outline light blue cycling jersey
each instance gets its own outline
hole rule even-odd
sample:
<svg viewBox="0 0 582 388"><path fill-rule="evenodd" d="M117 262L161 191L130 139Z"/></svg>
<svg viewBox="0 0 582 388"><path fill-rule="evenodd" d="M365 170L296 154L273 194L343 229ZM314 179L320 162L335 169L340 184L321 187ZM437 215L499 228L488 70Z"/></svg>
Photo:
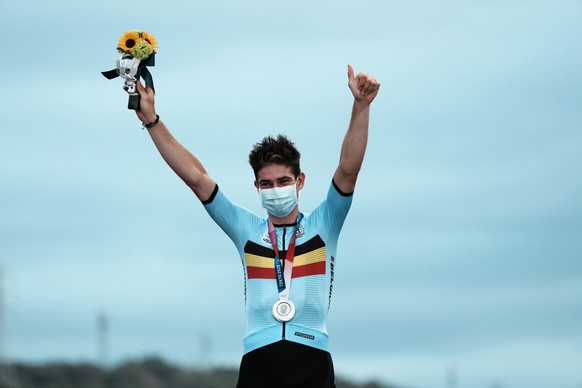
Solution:
<svg viewBox="0 0 582 388"><path fill-rule="evenodd" d="M213 219L233 241L239 253L244 270L247 327L244 342L244 353L281 340L286 340L329 351L326 319L332 295L337 244L339 234L352 202L352 194L343 194L332 180L326 199L310 213L301 213L298 219L298 225L275 226L278 239L277 245L282 257L286 254L290 240L291 233L296 232L296 244L289 300L295 305L296 313L291 321L282 323L276 320L272 314L272 306L280 298L275 277L274 252L268 233L268 218L259 216L250 211L231 202L217 186L211 198L203 203L209 214Z"/></svg>

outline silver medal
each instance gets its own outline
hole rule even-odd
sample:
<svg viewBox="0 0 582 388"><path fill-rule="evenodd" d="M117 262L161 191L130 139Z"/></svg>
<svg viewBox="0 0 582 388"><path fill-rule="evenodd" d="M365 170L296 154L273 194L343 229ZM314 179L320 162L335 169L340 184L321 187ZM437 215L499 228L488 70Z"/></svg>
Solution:
<svg viewBox="0 0 582 388"><path fill-rule="evenodd" d="M291 301L287 300L279 300L273 305L272 312L275 319L281 322L285 322L289 321L294 317L295 313L295 306Z"/></svg>

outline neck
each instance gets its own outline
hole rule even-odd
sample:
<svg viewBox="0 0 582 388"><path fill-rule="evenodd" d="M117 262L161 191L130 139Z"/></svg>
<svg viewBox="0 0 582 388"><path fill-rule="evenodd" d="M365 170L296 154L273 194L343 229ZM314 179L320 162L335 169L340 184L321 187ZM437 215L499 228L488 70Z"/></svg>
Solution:
<svg viewBox="0 0 582 388"><path fill-rule="evenodd" d="M271 215L273 214L268 213L269 218L275 226L276 225L286 225L295 224L297 220L298 214L299 213L298 206L296 206L292 212L288 215L284 217L278 217Z"/></svg>

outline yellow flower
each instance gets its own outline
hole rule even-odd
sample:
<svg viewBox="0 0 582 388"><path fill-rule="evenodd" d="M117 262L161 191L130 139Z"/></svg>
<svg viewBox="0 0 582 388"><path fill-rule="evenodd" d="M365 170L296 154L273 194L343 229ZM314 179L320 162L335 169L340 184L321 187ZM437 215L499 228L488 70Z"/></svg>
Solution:
<svg viewBox="0 0 582 388"><path fill-rule="evenodd" d="M129 53L142 39L140 36L140 32L136 30L132 30L124 33L124 34L120 39L118 43L118 49Z"/></svg>
<svg viewBox="0 0 582 388"><path fill-rule="evenodd" d="M157 51L157 42L153 35L152 35L147 32L143 31L141 34L141 36L144 40L150 44L154 53Z"/></svg>

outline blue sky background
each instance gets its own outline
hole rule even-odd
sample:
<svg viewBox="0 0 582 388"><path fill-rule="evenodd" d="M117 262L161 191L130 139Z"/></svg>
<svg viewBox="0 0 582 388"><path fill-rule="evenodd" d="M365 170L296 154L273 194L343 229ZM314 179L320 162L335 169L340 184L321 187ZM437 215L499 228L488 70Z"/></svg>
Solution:
<svg viewBox="0 0 582 388"><path fill-rule="evenodd" d="M444 387L454 379L459 387L580 387L582 383L582 196L582 0L485 1L274 1L118 2L1 0L2 72L0 115L0 265L4 275L7 339L2 349L13 361L97 360L97 315L104 311L109 321L109 364L154 353L184 365L239 365L244 331L243 276L233 244L210 219L195 197L161 159L133 113L127 109L121 80L108 81L99 73L115 66L117 39L127 29L145 29L160 42L154 73L158 112L177 138L199 157L227 194L241 205L262 213L246 158L252 145L266 134L288 133L302 152L307 179L300 207L309 212L324 196L337 163L341 142L348 124L352 99L347 87L346 64L376 75L383 87L373 106L369 147L348 220L341 234L336 282L328 324L337 374L357 379L375 378L412 387Z"/></svg>

